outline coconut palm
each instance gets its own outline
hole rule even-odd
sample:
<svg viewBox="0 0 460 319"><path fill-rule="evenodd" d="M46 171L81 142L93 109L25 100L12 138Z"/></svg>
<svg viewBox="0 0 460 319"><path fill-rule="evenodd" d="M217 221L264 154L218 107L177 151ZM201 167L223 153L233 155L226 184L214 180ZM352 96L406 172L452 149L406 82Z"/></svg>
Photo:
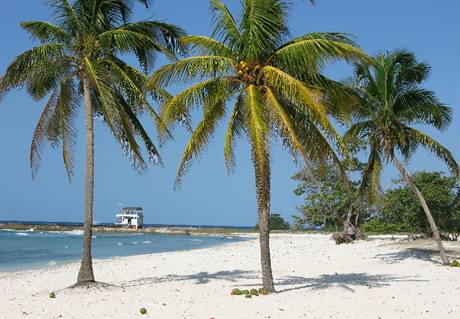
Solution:
<svg viewBox="0 0 460 319"><path fill-rule="evenodd" d="M444 161L455 176L459 176L459 168L452 154L438 142L414 126L422 124L430 125L439 130L445 129L452 120L452 109L439 101L434 92L424 89L421 85L429 76L430 68L427 64L418 62L414 54L406 51L399 50L377 56L373 65L362 63L356 63L353 80L348 84L360 97L360 105L356 113L356 123L352 125L346 133L344 138L362 138L367 140L369 147L369 156L367 164L363 172L360 193L368 195L370 200L375 200L379 189L380 173L385 162L390 162L394 164L419 201L425 212L439 250L443 264L447 264L448 260L435 222L428 206L422 194L411 178L404 164L398 158L399 153L406 163L413 155L417 148L421 146Z"/></svg>
<svg viewBox="0 0 460 319"><path fill-rule="evenodd" d="M176 185L179 185L192 160L205 148L219 122L228 116L224 154L228 172L233 171L235 138L246 135L250 143L255 176L258 205L258 216L263 286L268 292L274 292L269 244L270 182L270 141L273 136L278 136L291 154L307 161L320 162L327 158L336 158L334 146L330 143L338 136L327 116L329 103L335 94L347 95L338 84L322 75L321 70L326 63L341 58L352 60L367 57L354 44L347 35L339 33L310 33L288 40L287 16L290 5L288 1L263 0L242 0L242 10L238 19L234 17L226 6L219 0L211 0L210 4L214 14L214 30L212 36L187 36L182 39L182 43L190 46L192 56L164 66L157 70L149 80L148 89L155 91L156 87L166 87L173 84L197 82L173 97L162 105L161 116L167 127L177 122L185 124L190 130L191 110L195 107L203 107L203 118L194 130L183 155L177 174Z"/></svg>
<svg viewBox="0 0 460 319"><path fill-rule="evenodd" d="M121 56L127 53L134 53L145 71L149 70L158 51L173 57L174 51L180 47L177 40L183 33L178 27L157 21L129 22L133 3L127 0L49 0L49 4L56 24L38 21L24 22L20 26L41 44L17 56L7 69L0 83L0 93L16 88L25 88L35 100L48 98L35 130L30 151L30 162L33 174L37 171L44 142L48 142L55 147L62 144L62 156L69 179L73 174L73 162L72 151L76 136L75 122L79 106L83 100L86 126L86 165L85 208L83 254L77 283L90 283L94 281L91 251L93 212L94 167L94 140L93 125L94 117L104 121L114 137L118 141L136 169L143 171L146 167L146 163L142 155L139 140L145 145L146 152L152 161L161 163L161 159L155 146L136 116L144 112L150 114L161 125L154 111L147 101L142 90L146 82L146 75L123 61ZM140 1L147 6L149 0Z"/></svg>

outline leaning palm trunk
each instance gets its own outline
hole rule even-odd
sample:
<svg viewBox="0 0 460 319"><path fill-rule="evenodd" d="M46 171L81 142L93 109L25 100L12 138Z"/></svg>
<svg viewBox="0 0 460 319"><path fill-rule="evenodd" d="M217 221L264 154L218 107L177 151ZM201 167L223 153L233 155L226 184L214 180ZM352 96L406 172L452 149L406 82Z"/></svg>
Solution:
<svg viewBox="0 0 460 319"><path fill-rule="evenodd" d="M93 214L93 202L94 180L94 144L93 121L93 111L88 78L84 77L83 80L84 100L85 104L86 132L86 171L85 194L85 213L84 226L83 251L80 269L78 274L77 283L78 284L90 282L94 282L94 276L92 264L91 244L92 238Z"/></svg>
<svg viewBox="0 0 460 319"><path fill-rule="evenodd" d="M399 171L401 175L416 196L420 203L426 215L439 251L442 262L444 265L450 264L444 248L438 229L428 206L422 194L418 188L415 184L410 176L407 172L403 164L394 156L392 156L392 160L395 165Z"/></svg>
<svg viewBox="0 0 460 319"><path fill-rule="evenodd" d="M261 264L263 288L269 293L275 292L271 263L269 239L270 233L269 229L270 221L270 174L269 165L265 165L265 170L255 165L256 185L257 190L258 210L259 237L261 257Z"/></svg>

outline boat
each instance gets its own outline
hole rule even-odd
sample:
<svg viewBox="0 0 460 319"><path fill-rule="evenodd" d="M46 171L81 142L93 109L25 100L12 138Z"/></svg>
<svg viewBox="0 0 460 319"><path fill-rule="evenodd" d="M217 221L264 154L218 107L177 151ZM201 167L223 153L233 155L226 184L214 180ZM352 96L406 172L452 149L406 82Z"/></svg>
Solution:
<svg viewBox="0 0 460 319"><path fill-rule="evenodd" d="M125 207L123 208L122 208L121 212L116 215L116 220L114 225L118 227L124 227L138 229L142 229L143 227L143 208L141 207Z"/></svg>

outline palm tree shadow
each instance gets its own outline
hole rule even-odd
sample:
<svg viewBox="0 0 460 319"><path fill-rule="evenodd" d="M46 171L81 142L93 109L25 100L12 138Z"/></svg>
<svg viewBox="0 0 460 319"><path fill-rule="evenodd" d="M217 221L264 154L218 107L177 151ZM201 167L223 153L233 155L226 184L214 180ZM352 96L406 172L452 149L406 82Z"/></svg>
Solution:
<svg viewBox="0 0 460 319"><path fill-rule="evenodd" d="M411 276L374 275L363 273L350 273L346 274L335 274L331 275L327 274L312 278L309 278L297 276L289 276L277 282L277 286L296 286L277 290L280 293L302 289L308 289L317 290L338 287L351 292L355 292L354 287L360 287L377 288L391 285L391 283L398 282L424 281Z"/></svg>
<svg viewBox="0 0 460 319"><path fill-rule="evenodd" d="M152 277L142 278L130 281L120 283L119 285L123 287L129 287L147 285L151 285L159 283L171 282L178 281L189 281L193 282L198 285L210 283L213 280L223 280L231 282L235 282L239 280L244 280L255 279L259 278L254 271L238 270L233 270L231 271L221 271L213 273L205 272L201 272L194 274L186 275L182 275L172 274L162 277Z"/></svg>
<svg viewBox="0 0 460 319"><path fill-rule="evenodd" d="M437 257L439 254L438 250L431 248L407 248L405 249L394 252L382 254L378 254L375 258L379 258L388 263L395 263L410 259L416 259L441 265L442 264L441 260ZM448 250L445 252L451 256L458 254L459 253L453 250Z"/></svg>
<svg viewBox="0 0 460 319"><path fill-rule="evenodd" d="M372 275L364 273L350 273L348 274L337 274L331 275L327 274L316 277L310 278L298 276L289 276L282 278L276 284L279 293L303 289L309 289L316 290L337 287L341 288L350 292L355 292L354 287L360 287L377 288L391 285L391 283L397 282L424 281L413 277L401 277L389 275ZM205 272L200 272L195 274L183 275L172 274L161 277L151 277L118 283L123 288L153 285L160 283L187 281L200 285L206 284L214 280L222 280L234 283L249 280L260 280L259 272L243 270L234 270L230 271L221 271L213 273ZM255 284L238 284L238 287L253 286Z"/></svg>

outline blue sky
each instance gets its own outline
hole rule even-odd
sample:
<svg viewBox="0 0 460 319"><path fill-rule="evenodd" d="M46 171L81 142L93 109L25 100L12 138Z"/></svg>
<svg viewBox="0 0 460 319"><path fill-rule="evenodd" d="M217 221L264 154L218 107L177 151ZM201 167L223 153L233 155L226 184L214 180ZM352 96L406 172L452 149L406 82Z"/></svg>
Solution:
<svg viewBox="0 0 460 319"><path fill-rule="evenodd" d="M188 135L182 128L175 131L175 142L166 144L161 150L166 167L151 167L147 175L139 175L133 171L117 145L101 123L97 123L95 145L96 159L95 222L111 222L120 205L144 206L147 223L230 225L254 225L256 220L256 200L252 166L247 141L238 141L236 172L232 176L227 175L223 159L223 127L218 131L208 149L192 167L185 178L182 189L174 192L173 185L176 169ZM460 40L458 22L460 2L452 0L441 1L399 0L376 1L360 0L347 1L319 0L316 8L301 0L295 4L290 21L293 35L316 31L336 31L353 33L363 49L372 54L397 48L405 48L416 52L420 60L428 61L433 67L432 77L424 85L436 92L442 101L455 109L454 124L445 132L428 131L451 150L458 160L460 156L458 136L460 129L460 114L457 109L460 104ZM46 148L37 180L32 181L28 161L28 153L32 133L44 102L35 102L22 91L13 91L0 104L0 220L12 220L82 221L83 212L84 168L83 119L79 120L79 142L77 146L75 178L70 185L62 164L60 152ZM0 53L0 72L2 73L13 58L34 44L19 27L20 21L37 20L49 20L49 12L43 1L17 0L4 2L0 14L0 37L2 41ZM181 25L190 34L210 34L210 14L207 0L155 0L151 9L137 8L135 19L155 18ZM292 193L296 185L290 178L298 169L280 146L274 143L273 150L272 187L272 211L289 218L302 201ZM422 151L414 157L410 170L445 170L445 166L431 155ZM326 73L337 80L350 76L350 68L342 63L329 66ZM384 174L384 185L397 176L395 171L389 167ZM239 1L227 1L233 10L237 10ZM145 119L144 122L154 136L153 126Z"/></svg>

